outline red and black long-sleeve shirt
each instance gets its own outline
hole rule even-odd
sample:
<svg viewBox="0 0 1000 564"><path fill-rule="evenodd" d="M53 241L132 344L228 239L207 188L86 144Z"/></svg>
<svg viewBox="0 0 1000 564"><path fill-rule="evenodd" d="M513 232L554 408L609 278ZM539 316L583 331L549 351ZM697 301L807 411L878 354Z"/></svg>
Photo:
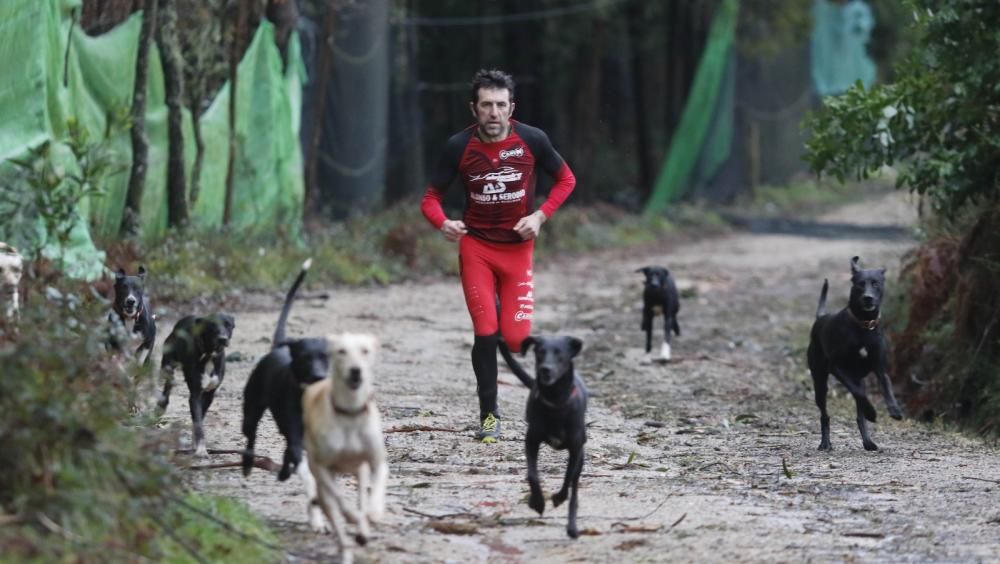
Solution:
<svg viewBox="0 0 1000 564"><path fill-rule="evenodd" d="M571 193L575 185L575 176L542 130L511 119L511 132L504 140L493 143L482 142L475 134L476 124L449 138L442 156L432 174L421 205L422 213L433 226L439 230L447 218L441 204L445 192L456 176L460 176L466 192L466 201L463 219L469 234L481 239L494 242L521 242L521 237L512 229L519 219L533 212L537 170L541 169L555 179L548 197L540 208L547 218L551 217Z"/></svg>

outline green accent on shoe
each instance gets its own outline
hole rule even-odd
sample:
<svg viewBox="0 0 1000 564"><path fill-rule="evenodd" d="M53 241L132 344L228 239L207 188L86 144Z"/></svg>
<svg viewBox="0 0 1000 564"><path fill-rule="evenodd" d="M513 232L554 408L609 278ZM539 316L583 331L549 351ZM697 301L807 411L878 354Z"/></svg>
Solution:
<svg viewBox="0 0 1000 564"><path fill-rule="evenodd" d="M481 423L481 429L476 434L476 438L484 443L496 443L500 435L500 419L496 417L493 413L488 413Z"/></svg>

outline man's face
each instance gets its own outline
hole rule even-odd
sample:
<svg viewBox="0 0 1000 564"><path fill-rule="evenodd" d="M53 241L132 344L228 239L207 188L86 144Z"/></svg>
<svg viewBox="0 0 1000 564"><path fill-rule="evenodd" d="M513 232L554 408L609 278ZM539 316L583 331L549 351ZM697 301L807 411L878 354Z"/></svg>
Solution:
<svg viewBox="0 0 1000 564"><path fill-rule="evenodd" d="M495 89L480 88L478 92L478 101L469 103L482 135L488 140L501 140L509 130L509 121L515 105L510 101L510 94L507 88Z"/></svg>

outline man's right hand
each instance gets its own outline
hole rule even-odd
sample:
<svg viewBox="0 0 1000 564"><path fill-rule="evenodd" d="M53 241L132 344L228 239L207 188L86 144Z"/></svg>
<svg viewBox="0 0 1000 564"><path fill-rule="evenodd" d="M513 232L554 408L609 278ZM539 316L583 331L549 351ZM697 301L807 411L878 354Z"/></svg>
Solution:
<svg viewBox="0 0 1000 564"><path fill-rule="evenodd" d="M440 230L449 241L458 241L463 236L467 234L467 229L463 221L459 220L445 220Z"/></svg>

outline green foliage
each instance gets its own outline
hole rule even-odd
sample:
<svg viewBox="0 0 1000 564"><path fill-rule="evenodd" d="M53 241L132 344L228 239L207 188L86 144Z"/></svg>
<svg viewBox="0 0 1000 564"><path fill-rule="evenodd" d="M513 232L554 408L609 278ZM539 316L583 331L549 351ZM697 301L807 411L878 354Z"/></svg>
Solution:
<svg viewBox="0 0 1000 564"><path fill-rule="evenodd" d="M841 96L827 99L824 108L812 117L806 125L814 137L807 143L807 161L817 174L831 174L841 180L848 177L864 178L884 165L902 165L897 185L928 196L934 207L946 217L953 217L969 204L994 201L1000 196L1000 120L996 119L1000 98L1000 60L995 53L1000 40L1000 4L986 0L911 0L917 33L917 45L911 56L896 70L896 83L866 89L860 83Z"/></svg>
<svg viewBox="0 0 1000 564"><path fill-rule="evenodd" d="M106 327L101 307L66 290L47 290L46 300L35 300L23 309L17 333L9 333L0 326L0 447L5 465L0 480L0 562L111 561L161 560L190 562L189 548L211 561L232 558L234 562L275 560L269 548L232 532L233 528L271 545L271 539L258 523L232 502L199 499L183 493L181 471L172 456L173 439L168 432L157 430L150 419L134 413L141 390L150 390L131 361L113 358L103 349L107 333L94 327Z"/></svg>
<svg viewBox="0 0 1000 564"><path fill-rule="evenodd" d="M8 160L21 172L9 190L0 191L0 225L12 226L0 234L25 247L32 258L38 258L43 247L56 242L61 252L69 240L71 231L82 221L80 207L86 198L103 196L105 192L104 184L109 177L125 170L122 160L111 148L109 140L116 130L126 125L128 121L127 109L120 105L108 118L108 126L102 139L93 140L89 131L74 117L66 122L68 137L63 141L69 152L68 156L59 153L61 146L47 140L30 150L26 156ZM43 230L41 234L36 227L36 220L41 220Z"/></svg>
<svg viewBox="0 0 1000 564"><path fill-rule="evenodd" d="M824 179L795 180L784 186L775 186L767 185L758 187L750 197L743 199L739 207L742 212L764 216L791 216L809 214L829 210L832 206L844 203L852 199L891 190L892 183L887 179L875 179L865 182L837 182Z"/></svg>

